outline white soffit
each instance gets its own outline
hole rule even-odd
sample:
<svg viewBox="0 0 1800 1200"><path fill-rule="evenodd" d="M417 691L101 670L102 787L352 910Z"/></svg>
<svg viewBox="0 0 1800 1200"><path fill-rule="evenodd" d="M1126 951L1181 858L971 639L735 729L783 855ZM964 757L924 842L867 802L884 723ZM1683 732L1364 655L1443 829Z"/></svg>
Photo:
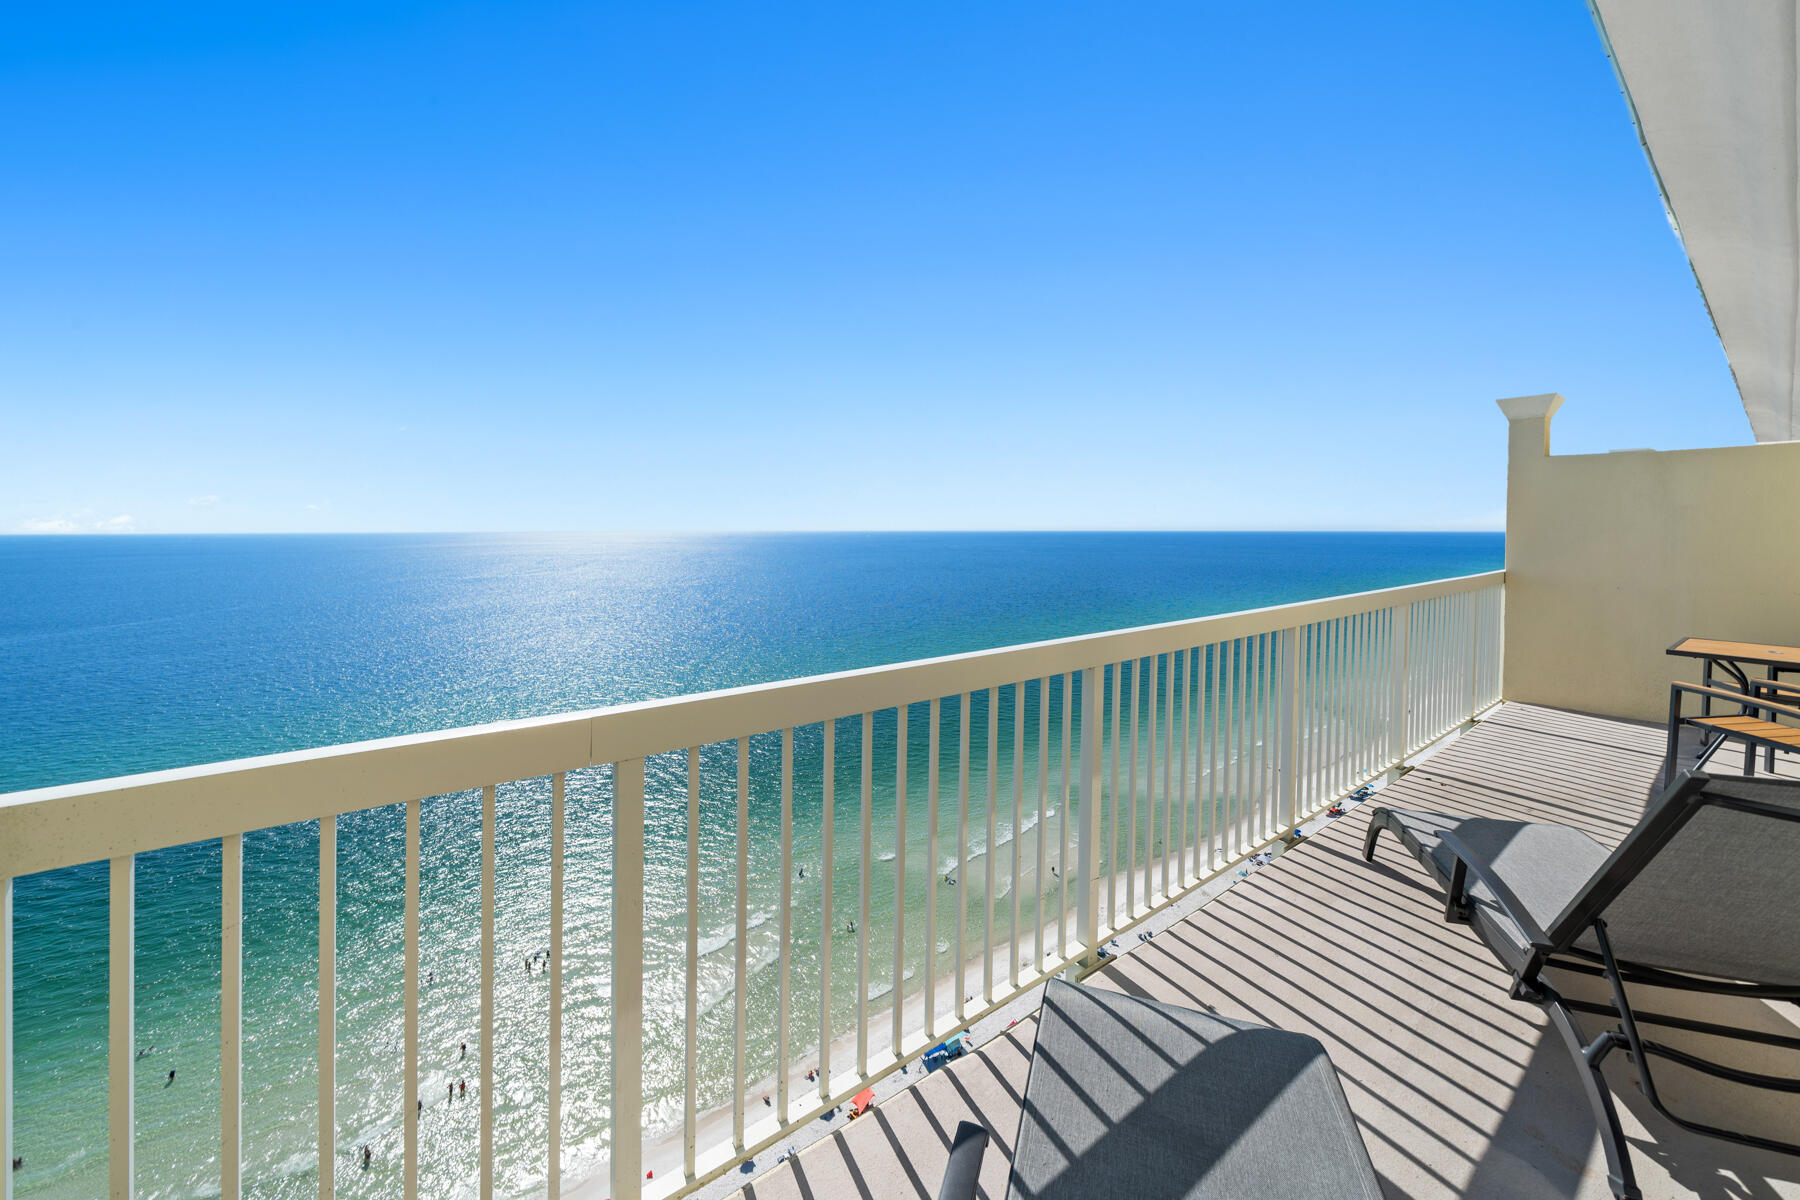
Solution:
<svg viewBox="0 0 1800 1200"><path fill-rule="evenodd" d="M1796 403L1797 348L1800 332L1800 171L1797 156L1800 93L1797 88L1796 0L1589 0L1618 74L1677 234L1681 238L1725 351L1757 441L1800 440L1800 407Z"/></svg>

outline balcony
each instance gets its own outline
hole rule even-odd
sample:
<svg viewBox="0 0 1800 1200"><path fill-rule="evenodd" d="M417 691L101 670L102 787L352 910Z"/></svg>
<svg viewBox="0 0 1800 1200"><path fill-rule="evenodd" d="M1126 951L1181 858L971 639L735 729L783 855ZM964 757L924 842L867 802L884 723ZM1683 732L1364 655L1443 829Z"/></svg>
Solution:
<svg viewBox="0 0 1800 1200"><path fill-rule="evenodd" d="M1309 1033L1327 1045L1387 1194L1420 1200L1540 1197L1610 1198L1605 1163L1569 1055L1535 1006L1506 999L1509 978L1468 928L1443 923L1441 894L1406 853L1384 838L1373 866L1361 861L1367 802L1186 917L1167 923L1148 943L1125 939L1123 957L1087 977L1088 984ZM1662 730L1655 726L1507 702L1378 793L1381 804L1573 824L1610 846L1639 816L1662 761ZM995 1134L981 1175L986 1196L1003 1196L1034 1031L1029 1017L965 1059L955 1062L758 1178L741 1193L747 1198L931 1196L944 1168L950 1135L962 1119L981 1122ZM1651 1110L1630 1082L1628 1062L1608 1063L1645 1197L1800 1195L1800 1162L1686 1133ZM1789 1017L1753 1008L1736 1015L1759 1027L1793 1035ZM1725 756L1711 769L1735 773L1741 760Z"/></svg>

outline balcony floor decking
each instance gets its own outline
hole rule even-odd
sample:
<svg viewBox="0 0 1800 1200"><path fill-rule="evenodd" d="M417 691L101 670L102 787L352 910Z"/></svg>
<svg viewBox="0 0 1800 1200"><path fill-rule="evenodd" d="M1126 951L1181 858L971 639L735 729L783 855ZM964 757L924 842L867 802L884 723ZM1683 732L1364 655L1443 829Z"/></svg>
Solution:
<svg viewBox="0 0 1800 1200"><path fill-rule="evenodd" d="M1610 1198L1601 1148L1569 1053L1536 1007L1507 999L1505 973L1467 927L1445 925L1436 886L1396 841L1384 837L1374 865L1361 862L1367 803L1094 975L1089 984L1306 1032L1327 1045L1388 1196L1423 1199ZM1573 824L1610 846L1640 816L1660 761L1662 732L1655 727L1509 703L1381 792L1381 804ZM982 1195L1003 1197L1035 1023L1025 1020L973 1054L941 1070L755 1179L740 1194L746 1199L935 1197L957 1122L977 1119L994 1134L982 1171ZM1688 1134L1653 1112L1621 1073L1612 1075L1644 1196L1800 1197L1800 1160ZM1731 773L1740 761L1728 748L1712 769ZM1631 1071L1622 1053L1609 1060L1608 1073Z"/></svg>

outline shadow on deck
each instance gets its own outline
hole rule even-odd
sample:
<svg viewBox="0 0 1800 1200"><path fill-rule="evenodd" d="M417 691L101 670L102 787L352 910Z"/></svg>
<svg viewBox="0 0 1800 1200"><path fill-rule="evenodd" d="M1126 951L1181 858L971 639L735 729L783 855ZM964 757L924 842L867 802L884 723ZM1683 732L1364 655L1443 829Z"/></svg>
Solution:
<svg viewBox="0 0 1800 1200"><path fill-rule="evenodd" d="M1373 866L1361 861L1367 804L1088 979L1093 985L1312 1034L1327 1045L1388 1196L1422 1199L1610 1198L1601 1149L1570 1058L1536 1007L1507 999L1505 974L1468 928L1443 923L1441 897L1425 873L1393 839L1383 839ZM1661 732L1654 727L1508 703L1381 793L1381 803L1402 807L1572 824L1610 846L1639 818L1660 763ZM1003 1197L1035 1025L1026 1021L756 1178L740 1193L746 1199L935 1197L958 1121L980 1121L994 1136L982 1169L982 1195ZM1630 1064L1619 1054L1609 1063L1645 1197L1703 1196L1747 1200L1800 1196L1800 1161L1685 1133L1652 1111L1629 1083ZM1726 750L1711 769L1733 773L1739 761Z"/></svg>

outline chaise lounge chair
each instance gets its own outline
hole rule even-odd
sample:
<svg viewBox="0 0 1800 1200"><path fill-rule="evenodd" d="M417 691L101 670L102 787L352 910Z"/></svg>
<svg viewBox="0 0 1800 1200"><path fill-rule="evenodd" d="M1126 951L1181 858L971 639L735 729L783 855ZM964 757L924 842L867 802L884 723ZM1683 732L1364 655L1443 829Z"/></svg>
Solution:
<svg viewBox="0 0 1800 1200"><path fill-rule="evenodd" d="M1574 1056L1603 1141L1613 1193L1622 1199L1640 1197L1602 1064L1612 1050L1624 1048L1637 1068L1642 1092L1657 1111L1686 1130L1779 1152L1800 1155L1800 1145L1709 1125L1671 1112L1658 1092L1649 1060L1656 1057L1745 1087L1800 1092L1800 1081L1732 1068L1649 1039L1644 1027L1671 1028L1799 1051L1800 1039L1632 1009L1627 984L1772 1000L1800 1001L1800 905L1794 901L1793 864L1800 861L1800 781L1739 779L1684 772L1649 805L1645 815L1614 851L1568 826L1375 808L1363 851L1371 862L1380 832L1391 831L1445 889L1446 920L1468 923L1513 975L1512 997L1541 1005ZM1610 1004L1565 999L1545 976L1550 967L1606 979L1610 987ZM1603 1017L1607 1027L1593 1038L1584 1033L1576 1013Z"/></svg>
<svg viewBox="0 0 1800 1200"><path fill-rule="evenodd" d="M1312 1037L1056 980L1045 991L1011 1167L1007 1200L1066 1200L1110 1196L1187 1200L1235 1200L1242 1197L1280 1196L1287 1200L1378 1200L1383 1193L1324 1047ZM957 1131L939 1200L972 1200L986 1133L967 1121Z"/></svg>

